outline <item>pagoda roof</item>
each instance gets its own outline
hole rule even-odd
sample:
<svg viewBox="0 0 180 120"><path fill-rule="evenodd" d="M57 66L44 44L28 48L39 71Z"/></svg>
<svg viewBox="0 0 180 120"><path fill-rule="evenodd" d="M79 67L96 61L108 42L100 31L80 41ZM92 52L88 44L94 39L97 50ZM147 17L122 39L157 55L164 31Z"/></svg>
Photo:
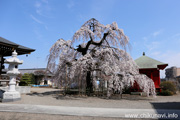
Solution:
<svg viewBox="0 0 180 120"><path fill-rule="evenodd" d="M164 63L149 57L145 55L145 53L142 54L144 55L135 60L136 63L139 67L139 69L155 69L153 68L157 69L158 68L163 70L167 65L168 67L168 64L166 63Z"/></svg>
<svg viewBox="0 0 180 120"><path fill-rule="evenodd" d="M0 55L7 56L11 56L14 49L17 51L18 55L28 54L35 51L35 49L32 49L18 44L8 40L4 38L0 37Z"/></svg>

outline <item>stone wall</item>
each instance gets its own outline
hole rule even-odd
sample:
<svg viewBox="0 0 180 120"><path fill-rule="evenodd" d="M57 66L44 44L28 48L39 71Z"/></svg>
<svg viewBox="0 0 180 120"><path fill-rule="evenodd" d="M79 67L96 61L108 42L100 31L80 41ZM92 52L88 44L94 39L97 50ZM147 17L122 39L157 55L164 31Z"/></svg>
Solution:
<svg viewBox="0 0 180 120"><path fill-rule="evenodd" d="M16 92L17 91L21 93L30 93L31 91L31 87L29 86L16 86L15 90L16 88ZM8 89L8 87L0 87L0 90L7 91Z"/></svg>

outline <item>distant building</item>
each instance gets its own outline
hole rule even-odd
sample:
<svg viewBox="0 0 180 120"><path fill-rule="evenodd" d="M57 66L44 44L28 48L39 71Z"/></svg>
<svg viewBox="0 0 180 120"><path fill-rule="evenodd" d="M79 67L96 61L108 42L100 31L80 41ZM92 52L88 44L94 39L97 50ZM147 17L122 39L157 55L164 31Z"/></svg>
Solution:
<svg viewBox="0 0 180 120"><path fill-rule="evenodd" d="M35 71L45 71L47 69L45 68L29 68L27 69L19 69L19 70L22 75L26 73L30 73L28 74L33 73L33 75Z"/></svg>
<svg viewBox="0 0 180 120"><path fill-rule="evenodd" d="M35 83L38 85L49 85L54 86L52 80L53 75L49 73L46 72L46 68L34 68L30 69L19 69L19 70L22 75L26 73L30 73L29 74L31 73L35 75L36 76L37 76L39 75L37 74L42 75L44 76L40 79L42 80L37 80L36 78Z"/></svg>
<svg viewBox="0 0 180 120"><path fill-rule="evenodd" d="M160 70L166 69L165 68L169 65L165 63L164 63L149 57L145 55L145 53L142 54L144 55L139 58L135 60L136 63L139 67L139 71L141 74L145 74L146 75L154 81L155 87L157 91L160 91Z"/></svg>
<svg viewBox="0 0 180 120"><path fill-rule="evenodd" d="M164 71L167 71L165 73L166 75L166 79L172 79L177 77L180 76L180 68L178 68L174 66L170 68L168 68Z"/></svg>
<svg viewBox="0 0 180 120"><path fill-rule="evenodd" d="M10 80L9 76L8 76L5 74L1 74L0 77L0 87L3 86L3 87L8 86L9 86L9 82ZM19 86L19 82L21 81L17 80L16 81L16 86Z"/></svg>
<svg viewBox="0 0 180 120"><path fill-rule="evenodd" d="M179 90L180 88L180 68L175 67L177 66L172 66L174 67L169 68L168 67L165 71L166 76L165 79L166 80L174 81L176 85L178 88Z"/></svg>

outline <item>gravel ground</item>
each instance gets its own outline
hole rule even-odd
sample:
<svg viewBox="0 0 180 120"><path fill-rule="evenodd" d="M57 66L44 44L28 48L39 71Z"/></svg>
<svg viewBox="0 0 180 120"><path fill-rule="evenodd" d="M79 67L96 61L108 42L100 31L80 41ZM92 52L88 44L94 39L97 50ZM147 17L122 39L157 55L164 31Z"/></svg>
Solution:
<svg viewBox="0 0 180 120"><path fill-rule="evenodd" d="M65 96L65 97L60 94L60 90L56 89L48 88L31 88L31 93L29 94L23 94L21 95L21 99L20 101L4 103L7 104L25 104L53 106L57 106L86 107L90 107L111 108L121 108L142 109L176 109L180 110L180 94L179 94L172 96L157 96L156 98L152 97L143 97L136 95L123 95L123 99L107 99L100 97L96 97L76 96L69 96L71 95ZM123 119L115 118L92 117L72 116L53 115L41 114L20 113L13 112L0 112L0 120L42 120L40 119L47 120L98 120L123 120ZM139 119L132 119L135 120L141 120ZM125 119L126 120L131 120L129 119Z"/></svg>
<svg viewBox="0 0 180 120"><path fill-rule="evenodd" d="M153 109L151 108L160 109L180 109L180 94L179 94L172 96L157 96L156 98L152 97L143 97L136 95L123 95L123 98L121 99L108 99L97 97L76 96L65 96L59 95L60 91L58 89L46 88L32 88L30 94L22 94L22 98L21 101L12 102L6 103L9 104L26 104L43 105L60 106L64 106L87 107L91 107L110 108L122 108L141 109Z"/></svg>

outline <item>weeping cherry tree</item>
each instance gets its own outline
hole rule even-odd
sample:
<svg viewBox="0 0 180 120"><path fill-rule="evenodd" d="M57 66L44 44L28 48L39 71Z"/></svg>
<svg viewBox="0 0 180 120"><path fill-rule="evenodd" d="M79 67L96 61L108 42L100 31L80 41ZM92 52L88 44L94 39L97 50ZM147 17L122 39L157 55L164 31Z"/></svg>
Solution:
<svg viewBox="0 0 180 120"><path fill-rule="evenodd" d="M136 81L141 89L148 94L156 95L155 90L154 82L149 78L145 75L140 74L138 67L134 61L131 57L126 51L127 46L129 45L129 41L128 37L124 34L123 30L118 28L117 22L113 22L112 24L104 25L98 22L96 19L92 18L83 24L79 30L74 34L72 40L67 40L61 39L57 40L55 44L50 48L50 53L48 57L48 61L47 68L48 71L54 74L54 80L59 86L64 87L73 83L77 83L81 80L86 89L90 91L90 93L93 92L93 88L95 85L97 78L98 77L102 79L107 82L107 97L109 97L115 92L121 94L123 89L127 87L133 86L134 82ZM98 70L101 74L97 74Z"/></svg>

